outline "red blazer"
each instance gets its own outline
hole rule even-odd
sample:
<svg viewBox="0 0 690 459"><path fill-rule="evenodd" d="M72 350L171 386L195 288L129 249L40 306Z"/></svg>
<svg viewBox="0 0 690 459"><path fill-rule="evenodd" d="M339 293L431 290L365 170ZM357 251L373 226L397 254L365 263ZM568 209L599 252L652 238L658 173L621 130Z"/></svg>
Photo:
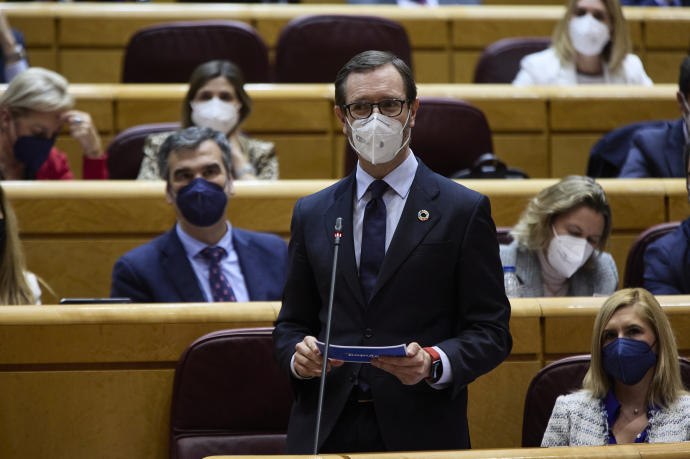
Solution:
<svg viewBox="0 0 690 459"><path fill-rule="evenodd" d="M46 161L36 173L36 180L72 180L74 177L70 169L66 154L63 153L53 146ZM85 156L83 160L83 179L108 179L107 159L107 155L97 159L92 159Z"/></svg>

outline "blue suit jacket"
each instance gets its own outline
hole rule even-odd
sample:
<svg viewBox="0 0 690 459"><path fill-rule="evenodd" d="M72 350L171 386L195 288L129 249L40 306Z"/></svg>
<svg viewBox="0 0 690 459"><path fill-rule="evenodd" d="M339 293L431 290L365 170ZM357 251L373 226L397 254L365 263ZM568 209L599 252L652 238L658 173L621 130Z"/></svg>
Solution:
<svg viewBox="0 0 690 459"><path fill-rule="evenodd" d="M276 354L282 368L290 375L290 360L298 343L308 334L324 339L333 252L333 228L337 217L343 217L343 231L334 299L331 343L336 344L381 346L417 342L423 346L439 346L450 359L453 382L447 389L435 390L424 381L412 386L405 386L394 376L369 365L347 364L332 370L328 375L320 441L321 445L333 428L361 371L371 387L381 435L388 450L460 449L470 447L466 413L468 384L503 361L513 345L509 329L510 306L505 295L496 232L487 198L431 171L420 161L401 217L387 251L370 302L366 302L361 291L354 253L352 222L355 182L354 173L330 187L298 201L293 214L289 252L289 270L283 301L274 332ZM288 429L288 452L306 453L312 450L319 384L318 379L298 380L292 377L296 394ZM428 210L429 220L418 219L419 210Z"/></svg>
<svg viewBox="0 0 690 459"><path fill-rule="evenodd" d="M639 130L633 137L632 146L620 173L618 177L625 178L658 177L685 177L687 172L683 170L683 149L685 144L684 127L682 118L675 121L664 122L662 126Z"/></svg>
<svg viewBox="0 0 690 459"><path fill-rule="evenodd" d="M127 297L138 303L171 302L205 302L206 300L199 286L196 275L188 259L174 228L145 244L136 248L122 256L114 265L112 276L111 297ZM273 301L281 299L285 278L287 255L287 245L284 240L274 235L247 231L232 227L232 242L236 251L251 301Z"/></svg>
<svg viewBox="0 0 690 459"><path fill-rule="evenodd" d="M690 294L690 217L682 222L678 228L650 244L644 252L644 287L652 293L656 295Z"/></svg>

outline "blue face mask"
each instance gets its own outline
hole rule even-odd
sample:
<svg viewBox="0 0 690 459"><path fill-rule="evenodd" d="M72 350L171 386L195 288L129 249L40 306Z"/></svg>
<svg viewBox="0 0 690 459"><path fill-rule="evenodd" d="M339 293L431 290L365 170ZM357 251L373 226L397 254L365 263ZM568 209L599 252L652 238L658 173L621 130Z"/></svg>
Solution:
<svg viewBox="0 0 690 459"><path fill-rule="evenodd" d="M615 379L627 385L633 385L639 382L644 376L648 370L656 364L657 360L657 356L646 342L625 338L617 338L602 349L602 364L606 373Z"/></svg>
<svg viewBox="0 0 690 459"><path fill-rule="evenodd" d="M38 136L20 136L14 144L13 149L16 160L24 164L26 177L30 179L35 178L36 174L47 159L55 141L55 137L49 138Z"/></svg>
<svg viewBox="0 0 690 459"><path fill-rule="evenodd" d="M178 191L176 202L177 206L186 220L194 225L204 227L210 226L217 222L223 217L226 207L228 201L227 196L223 188L213 183L207 181L201 178L196 178Z"/></svg>

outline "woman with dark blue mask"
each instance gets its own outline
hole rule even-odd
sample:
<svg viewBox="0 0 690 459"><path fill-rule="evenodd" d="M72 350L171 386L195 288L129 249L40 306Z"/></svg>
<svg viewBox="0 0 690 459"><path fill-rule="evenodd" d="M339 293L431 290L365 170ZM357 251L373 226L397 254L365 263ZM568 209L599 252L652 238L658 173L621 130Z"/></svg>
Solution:
<svg viewBox="0 0 690 459"><path fill-rule="evenodd" d="M83 152L83 177L89 179L103 179L108 177L107 158L102 149L100 137L88 113L72 109L74 101L68 90L67 81L57 73L42 68L30 68L14 78L0 98L0 177L9 180L34 179L74 179L66 155L53 146L57 136L65 126L68 127L70 136L78 142Z"/></svg>
<svg viewBox="0 0 690 459"><path fill-rule="evenodd" d="M690 440L690 395L685 391L681 380L677 349L670 323L655 297L642 288L620 290L609 297L602 306L595 320L592 341L592 355L590 367L584 379L582 390L558 398L542 441L542 446L589 446L626 443L643 443L679 442Z"/></svg>

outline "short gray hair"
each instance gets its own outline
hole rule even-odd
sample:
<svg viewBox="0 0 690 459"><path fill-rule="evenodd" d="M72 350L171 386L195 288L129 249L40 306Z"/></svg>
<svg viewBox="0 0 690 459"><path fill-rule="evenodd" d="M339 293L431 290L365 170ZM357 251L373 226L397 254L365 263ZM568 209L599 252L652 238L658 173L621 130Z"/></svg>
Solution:
<svg viewBox="0 0 690 459"><path fill-rule="evenodd" d="M180 150L196 150L204 141L211 140L217 144L221 151L221 157L227 176L231 176L231 148L224 134L209 128L203 128L192 126L174 133L167 137L159 149L158 162L160 177L169 183L169 157L172 152Z"/></svg>
<svg viewBox="0 0 690 459"><path fill-rule="evenodd" d="M14 78L0 98L0 108L8 108L14 115L22 116L31 111L48 112L71 109L74 104L74 99L68 92L68 83L66 79L57 73L43 68L35 67L26 70Z"/></svg>

